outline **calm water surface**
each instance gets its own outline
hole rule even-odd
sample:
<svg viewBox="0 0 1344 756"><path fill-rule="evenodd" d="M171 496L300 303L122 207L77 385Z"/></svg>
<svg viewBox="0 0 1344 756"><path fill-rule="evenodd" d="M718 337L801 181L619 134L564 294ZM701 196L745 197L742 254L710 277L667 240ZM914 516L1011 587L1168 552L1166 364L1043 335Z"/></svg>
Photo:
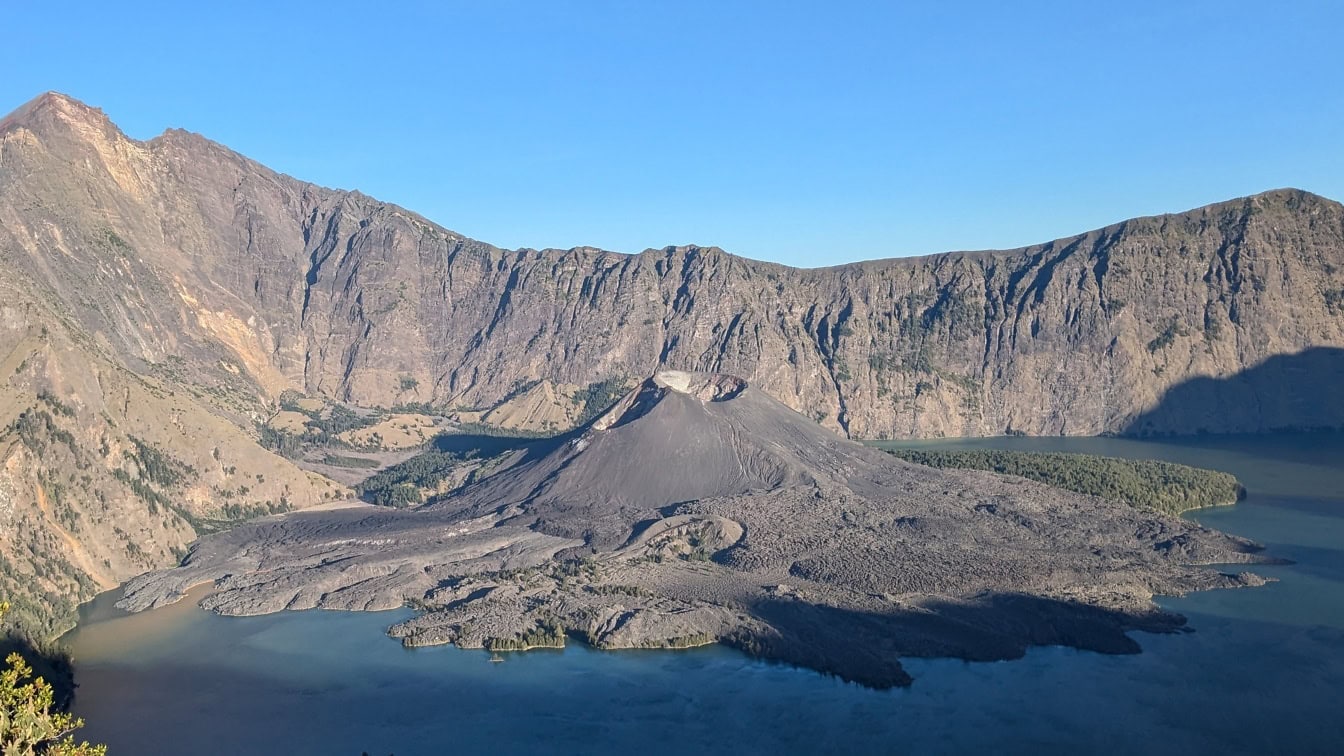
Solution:
<svg viewBox="0 0 1344 756"><path fill-rule="evenodd" d="M1344 753L1344 435L1207 438L1158 443L1111 439L994 439L923 445L1086 452L1174 461L1235 472L1251 491L1245 503L1195 515L1209 526L1257 539L1296 564L1255 569L1280 581L1259 589L1209 592L1161 603L1188 616L1192 632L1170 635L1135 634L1145 652L1132 656L1107 656L1055 647L1033 649L1023 660L993 663L909 659L910 689L876 692L785 665L762 663L718 647L679 652L594 652L581 647L515 655L492 665L485 653L444 648L406 650L381 632L408 612L367 614L311 611L252 618L221 618L184 605L121 618L101 601L91 606L87 621L69 637L79 666L76 712L87 720L85 736L111 744L113 754L386 754L491 753L877 753L979 751L994 753Z"/></svg>

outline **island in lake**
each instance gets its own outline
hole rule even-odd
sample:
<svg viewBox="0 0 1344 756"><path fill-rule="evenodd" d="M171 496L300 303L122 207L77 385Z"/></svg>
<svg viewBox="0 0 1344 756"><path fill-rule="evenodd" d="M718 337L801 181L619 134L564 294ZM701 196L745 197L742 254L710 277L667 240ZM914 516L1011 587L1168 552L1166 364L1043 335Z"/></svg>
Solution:
<svg viewBox="0 0 1344 756"><path fill-rule="evenodd" d="M119 606L136 611L172 603L203 582L216 588L201 604L214 612L239 616L308 608L379 610L410 604L422 611L390 630L408 646L452 643L461 647L512 650L561 646L573 635L598 648L679 648L717 642L879 687L908 684L901 657L951 656L977 660L1018 658L1029 645L1066 645L1117 654L1139 650L1127 630L1172 630L1183 620L1152 605L1153 595L1263 583L1253 573L1230 574L1196 565L1269 562L1255 543L1198 526L1171 514L1173 490L1187 506L1236 502L1241 488L1231 476L1161 463L1164 476L1151 478L1152 503L1081 494L1018 477L913 464L826 431L738 378L724 374L659 371L581 429L552 441L505 453L476 480L412 510L360 508L297 514L243 525L198 541L180 566L130 580ZM1136 491L1136 463L1083 457L1104 468L1090 477ZM1045 458L1057 477L1068 460ZM1090 470L1074 459L1070 472Z"/></svg>

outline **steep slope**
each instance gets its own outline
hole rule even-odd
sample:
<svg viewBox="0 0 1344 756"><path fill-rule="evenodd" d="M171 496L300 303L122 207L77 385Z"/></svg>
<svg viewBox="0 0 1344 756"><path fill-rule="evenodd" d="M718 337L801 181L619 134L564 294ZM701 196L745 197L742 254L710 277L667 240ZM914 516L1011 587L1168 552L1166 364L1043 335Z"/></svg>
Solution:
<svg viewBox="0 0 1344 756"><path fill-rule="evenodd" d="M0 241L0 594L16 606L8 619L28 634L47 638L73 625L76 605L138 573L175 564L198 535L244 519L345 498L346 488L307 473L259 447L249 433L257 405L251 377L233 363L207 363L201 354L177 353L176 329L154 307L170 296L169 283L105 224L87 226L71 205L4 206ZM0 123L0 192L8 196L24 181L57 193L73 190L67 176L28 162L15 145L37 146L26 126L57 117L54 107L76 107L66 100L38 100ZM68 141L51 147L81 148L99 136L88 131L98 121L62 121ZM107 158L109 169L126 181L131 174L116 154L86 154L80 159ZM100 218L123 217L116 205L101 205ZM213 380L187 379L213 369ZM116 201L88 196L90 202Z"/></svg>
<svg viewBox="0 0 1344 756"><path fill-rule="evenodd" d="M15 604L13 620L42 637L71 626L76 605L138 573L176 563L197 535L242 519L309 506L346 496L345 488L304 472L260 447L233 423L213 413L190 388L131 372L109 360L84 334L72 330L12 280L0 280L0 594Z"/></svg>
<svg viewBox="0 0 1344 756"><path fill-rule="evenodd" d="M1344 424L1344 393L1305 391L1302 385L1340 374L1344 332L1344 207L1304 192L1281 190L1180 214L1130 221L1085 235L1015 251L950 254L805 271L738 258L713 248L675 247L628 256L591 249L506 251L459 236L399 207L286 177L194 134L172 130L146 142L127 138L103 113L62 95L47 93L0 120L0 464L0 571L30 622L50 628L69 621L71 603L143 569L164 565L203 528L285 506L302 507L344 494L255 446L253 429L287 388L363 405L427 404L474 419L549 432L582 421L657 369L725 371L744 376L756 391L852 437L1034 433L1233 431ZM651 505L595 471L579 455L545 485L585 483L633 513ZM791 461L743 459L741 471L719 469L705 455L700 469L749 487L796 480ZM593 512L591 500L572 511L603 520L586 529L552 511L538 527L606 544L622 512ZM666 483L632 468L655 491Z"/></svg>
<svg viewBox="0 0 1344 756"><path fill-rule="evenodd" d="M43 95L0 123L0 260L28 276L97 339L141 371L181 356L183 375L201 386L234 387L218 404L235 413L287 387L372 406L419 402L480 413L543 381L554 410L528 406L544 425L578 417L576 393L558 387L634 381L658 368L732 372L809 417L856 437L1254 430L1344 424L1344 397L1324 396L1309 409L1241 401L1237 407L1145 415L1174 387L1199 376L1222 379L1311 347L1344 346L1344 206L1304 192L1284 189L1178 214L1132 220L1086 234L1014 251L949 254L804 270L745 260L713 248L673 247L629 256L590 249L505 251L457 235L402 209L354 193L323 189L280 175L196 135L173 130L145 143L127 139L99 112L59 95Z"/></svg>
<svg viewBox="0 0 1344 756"><path fill-rule="evenodd" d="M601 647L683 646L719 640L879 686L908 682L897 659L914 654L1010 659L1030 644L1055 643L1115 652L1138 648L1123 632L1136 627L1170 628L1180 621L1151 605L1152 594L1260 583L1254 575L1231 576L1188 565L1260 561L1255 544L1129 504L1073 494L1017 478L917 466L833 435L733 376L665 371L656 374L573 437L435 504L413 511L302 513L201 540L180 568L142 576L129 582L121 606L139 610L179 599L192 586L211 581L217 589L203 605L228 614L251 614L310 607L374 609L411 604L428 611L393 630L411 645L448 642L497 648L563 643L566 629Z"/></svg>
<svg viewBox="0 0 1344 756"><path fill-rule="evenodd" d="M803 486L834 488L859 485L857 464L869 460L868 472L888 464L883 455L832 434L737 378L662 370L646 380L602 416L549 454L517 465L506 475L497 475L436 506L467 511L472 518L503 512L543 532L610 550L626 540L635 522L658 518L661 508L689 501Z"/></svg>

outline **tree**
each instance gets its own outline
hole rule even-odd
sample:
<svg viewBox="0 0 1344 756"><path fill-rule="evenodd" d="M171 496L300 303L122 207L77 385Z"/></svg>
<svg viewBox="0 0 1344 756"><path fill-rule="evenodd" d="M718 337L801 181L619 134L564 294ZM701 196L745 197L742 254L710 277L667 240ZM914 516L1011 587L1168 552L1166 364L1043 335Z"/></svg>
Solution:
<svg viewBox="0 0 1344 756"><path fill-rule="evenodd" d="M75 743L72 733L83 726L83 721L67 713L53 711L54 694L51 685L40 677L34 678L32 669L19 653L12 653L5 659L5 668L0 674L0 756L106 756L106 746ZM0 620L8 613L9 605L0 601Z"/></svg>

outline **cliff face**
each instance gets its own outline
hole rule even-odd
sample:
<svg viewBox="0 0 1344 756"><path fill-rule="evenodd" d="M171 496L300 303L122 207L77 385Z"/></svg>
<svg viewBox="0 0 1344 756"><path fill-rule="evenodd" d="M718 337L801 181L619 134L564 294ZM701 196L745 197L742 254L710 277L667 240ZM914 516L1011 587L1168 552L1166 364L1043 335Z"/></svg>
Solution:
<svg viewBox="0 0 1344 756"><path fill-rule="evenodd" d="M38 637L54 635L73 623L76 604L147 570L173 565L198 535L243 519L344 498L347 490L257 446L250 422L258 414L258 388L277 385L261 362L245 367L249 335L227 310L201 310L190 328L179 319L192 312L191 295L178 281L200 282L187 255L175 262L157 245L140 255L113 226L134 238L193 238L205 231L172 226L150 186L157 171L172 168L152 161L95 112L64 98L46 96L0 122L0 428L0 595L15 606L9 619Z"/></svg>
<svg viewBox="0 0 1344 756"><path fill-rule="evenodd" d="M1285 189L1179 214L1132 220L1079 236L1018 250L951 254L802 270L738 258L714 248L670 248L629 256L590 249L505 251L457 235L409 212L355 193L323 189L280 175L198 136L174 130L146 143L127 139L99 112L57 95L45 95L4 120L0 130L0 259L110 352L139 372L176 360L183 378L229 396L214 403L236 414L288 387L367 405L425 403L456 410L489 410L544 381L556 403L582 403L573 390L605 380L630 382L658 367L739 373L788 405L854 437L1254 430L1344 423L1344 399L1328 396L1309 408L1245 406L1153 412L1168 391L1195 377L1226 378L1273 358L1320 346L1344 346L1344 206L1307 193ZM578 416L562 405L551 417Z"/></svg>
<svg viewBox="0 0 1344 756"><path fill-rule="evenodd" d="M73 623L76 604L143 571L174 565L196 536L241 520L345 497L344 487L296 468L292 463L260 448L247 433L201 400L200 393L168 378L137 374L112 361L95 342L22 285L0 275L0 596L14 604L12 619L37 636L53 635Z"/></svg>
<svg viewBox="0 0 1344 756"><path fill-rule="evenodd" d="M1344 206L1300 191L1280 190L1179 214L1137 220L1022 250L950 254L803 270L738 258L714 248L671 247L631 256L591 249L506 251L462 237L403 209L351 192L323 189L274 172L201 137L175 130L143 143L124 136L99 110L49 93L0 120L0 589L38 622L61 623L77 599L146 569L165 566L209 523L341 497L345 491L259 448L252 429L287 388L361 405L428 404L462 418L548 431L574 425L659 368L738 374L793 409L854 437L1258 431L1271 428L1344 425L1344 392L1318 390L1344 379Z"/></svg>

